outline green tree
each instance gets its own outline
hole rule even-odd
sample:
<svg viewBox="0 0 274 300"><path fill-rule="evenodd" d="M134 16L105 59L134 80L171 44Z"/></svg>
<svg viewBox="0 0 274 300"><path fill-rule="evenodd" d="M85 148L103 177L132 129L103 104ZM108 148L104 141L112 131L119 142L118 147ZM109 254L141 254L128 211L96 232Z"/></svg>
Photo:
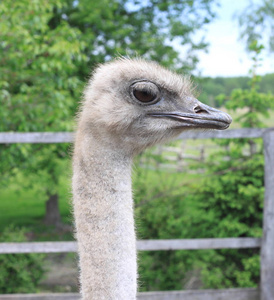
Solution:
<svg viewBox="0 0 274 300"><path fill-rule="evenodd" d="M126 55L140 55L150 59L155 59L168 66L179 69L192 70L197 62L196 51L205 49L207 45L203 38L194 43L193 34L211 21L214 16L211 7L214 0L171 1L105 0L101 1L75 0L27 0L17 1L7 0L0 2L0 13L1 17L0 30L0 101L1 105L0 116L0 131L17 131L21 132L38 131L64 131L73 130L73 118L79 98L80 99L84 81L95 64L108 60L119 54ZM41 182L41 195L48 199L47 204L49 214L46 215L46 222L58 225L60 221L57 189L59 173L63 171L61 161L68 156L68 145L25 145L1 145L1 165L2 183L6 184L8 179L19 172L24 173L26 186L30 183L27 179L28 174L37 175L37 181ZM171 46L173 40L186 47L186 58L182 58L177 50Z"/></svg>
<svg viewBox="0 0 274 300"><path fill-rule="evenodd" d="M264 0L259 2L250 1L247 7L243 11L238 14L238 19L241 31L241 37L246 43L248 52L249 50L253 51L250 48L253 42L257 41L265 44L266 40L268 44L269 51L274 52L274 2L271 0Z"/></svg>
<svg viewBox="0 0 274 300"><path fill-rule="evenodd" d="M133 56L138 55L153 60L159 61L161 64L181 70L188 71L194 69L198 61L197 56L198 51L206 49L207 44L203 35L198 41L193 35L198 31L202 32L205 25L213 19L215 15L212 9L213 0L185 0L181 1L151 0L147 1L133 0L105 0L97 2L93 2L86 0L82 0L78 1L68 0L65 10L60 10L55 17L56 25L65 17L71 26L79 28L81 31L86 44L85 52L89 58L90 63L102 62L110 59L117 54ZM183 45L185 54L183 57L181 49L174 48L172 44ZM83 75L87 74L89 65L83 66Z"/></svg>
<svg viewBox="0 0 274 300"><path fill-rule="evenodd" d="M1 254L0 257L1 272L0 273L0 294L21 293L26 293L37 292L37 285L43 277L46 271L43 266L45 256L42 254ZM0 242L26 242L27 240L26 236L27 232L27 228L21 228L19 229L10 224L0 235Z"/></svg>
<svg viewBox="0 0 274 300"><path fill-rule="evenodd" d="M262 215L264 188L264 169L262 140L240 139L238 140L226 140L219 143L225 146L221 152L210 159L207 165L207 177L196 189L193 199L196 203L200 203L200 207L204 212L204 216L199 222L205 222L207 228L206 233L212 237L260 237L262 233ZM205 287L217 288L226 287L253 287L259 284L259 251L254 249L234 251L228 250L216 251L209 266L206 262L202 263L202 274ZM230 110L235 111L240 108L242 112L237 119L244 128L264 127L264 121L268 116L269 109L273 107L274 95L257 92L260 78L256 73L260 54L263 47L255 41L250 45L250 50L253 55L254 66L251 71L250 89L236 89L231 92L230 96L220 95L218 100L225 101L226 107Z"/></svg>
<svg viewBox="0 0 274 300"><path fill-rule="evenodd" d="M218 95L222 94L226 95L230 95L233 90L238 89L244 90L248 90L250 87L249 80L250 82L250 77L246 76L240 77L227 77L205 78L201 79L202 92L198 99L202 102L209 104L213 106L218 107L222 105L222 103L216 99ZM274 93L274 85L273 87L274 74L268 74L261 76L260 81L258 84L258 92L267 94L268 93Z"/></svg>
<svg viewBox="0 0 274 300"><path fill-rule="evenodd" d="M75 109L75 99L79 98L79 92L82 87L82 83L77 76L77 64L87 61L87 57L83 54L84 42L80 40L81 34L79 29L70 27L66 21L60 22L58 27L52 27L50 22L54 15L54 10L62 7L62 1L12 1L8 0L0 3L1 22L0 27L1 36L0 49L1 56L0 63L0 100L1 104L0 117L0 131L65 131L73 129L71 117ZM1 145L1 161L2 183L20 170L26 173L33 173L38 175L41 181L42 177L41 192L48 197L48 207L53 205L56 209L47 211L46 221L56 225L60 223L60 216L57 207L57 195L56 188L58 181L58 171L59 159L67 156L67 147L63 145Z"/></svg>
<svg viewBox="0 0 274 300"><path fill-rule="evenodd" d="M209 158L205 166L206 172L201 179L195 176L191 179L191 174L167 174L161 171L153 172L140 170L136 175L135 183L136 211L138 223L141 228L140 237L151 239L188 238L262 237L262 213L264 189L262 142L249 139L240 139L238 140L227 140L219 142L222 150ZM223 250L177 251L167 251L145 252L140 253L140 271L141 289L146 290L167 290L187 288L208 288L253 287L259 283L259 249L247 249ZM258 92L260 77L255 73L262 47L254 42L252 49L254 64L248 89L233 89L229 95L221 94L218 98L230 111L241 110L238 120L243 127L264 127L263 120L267 118L269 109L273 106L274 99L273 94ZM184 186L179 182L184 181Z"/></svg>

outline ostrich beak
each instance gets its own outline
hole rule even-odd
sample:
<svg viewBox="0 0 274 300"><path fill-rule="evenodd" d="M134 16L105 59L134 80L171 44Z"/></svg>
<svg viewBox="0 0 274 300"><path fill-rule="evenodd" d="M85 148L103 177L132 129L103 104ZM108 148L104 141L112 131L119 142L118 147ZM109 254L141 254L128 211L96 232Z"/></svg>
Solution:
<svg viewBox="0 0 274 300"><path fill-rule="evenodd" d="M216 129L223 130L228 128L232 122L232 118L226 113L211 107L202 103L197 100L193 101L192 99L193 109L190 113L188 108L186 113L183 111L187 109L169 112L153 112L149 113L150 116L158 118L168 118L180 122L182 126L197 128L201 128Z"/></svg>

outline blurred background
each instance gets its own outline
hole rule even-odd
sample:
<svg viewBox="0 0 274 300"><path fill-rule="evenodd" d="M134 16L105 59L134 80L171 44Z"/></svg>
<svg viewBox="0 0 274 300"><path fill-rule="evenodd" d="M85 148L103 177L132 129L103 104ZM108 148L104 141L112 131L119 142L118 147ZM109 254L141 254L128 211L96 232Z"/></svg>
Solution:
<svg viewBox="0 0 274 300"><path fill-rule="evenodd" d="M75 127L75 116L85 83L96 65L122 55L132 57L138 56L155 61L179 73L190 75L196 83L200 101L227 111L234 117L232 128L251 127L274 127L274 4L273 0L242 1L217 0L19 0L0 1L0 132L46 132L73 131ZM136 205L137 232L139 239L156 239L242 237L262 237L262 213L264 193L262 140L246 139L215 141L211 140L189 141L176 141L168 145L151 149L136 158L134 173L134 190ZM68 144L1 144L0 149L0 242L43 241L59 241L74 240L70 187L72 146ZM257 287L259 282L259 249L242 249L236 250L163 251L139 253L140 291L243 287ZM26 293L50 291L78 291L77 257L75 253L64 254L0 255L0 293Z"/></svg>

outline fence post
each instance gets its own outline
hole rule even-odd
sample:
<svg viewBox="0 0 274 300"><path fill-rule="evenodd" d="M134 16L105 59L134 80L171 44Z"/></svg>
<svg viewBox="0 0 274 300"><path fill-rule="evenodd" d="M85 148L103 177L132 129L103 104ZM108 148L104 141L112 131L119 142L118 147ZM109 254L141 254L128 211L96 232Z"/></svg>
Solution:
<svg viewBox="0 0 274 300"><path fill-rule="evenodd" d="M264 206L263 221L263 235L261 251L261 300L274 300L274 130L269 130L263 135L264 147L265 168L264 172L265 194Z"/></svg>

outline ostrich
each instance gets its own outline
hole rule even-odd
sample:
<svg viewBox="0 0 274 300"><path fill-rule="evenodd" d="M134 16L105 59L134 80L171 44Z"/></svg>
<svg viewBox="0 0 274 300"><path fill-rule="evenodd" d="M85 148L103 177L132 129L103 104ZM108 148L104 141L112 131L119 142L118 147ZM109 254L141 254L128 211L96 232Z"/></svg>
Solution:
<svg viewBox="0 0 274 300"><path fill-rule="evenodd" d="M121 58L100 66L95 71L84 92L84 98L78 120L73 159L73 180L72 184L74 213L80 263L80 277L82 300L136 300L137 280L136 245L133 211L133 204L131 186L131 167L133 157L148 147L168 140L185 130L194 129L227 129L232 120L229 115L203 104L194 98L192 85L189 79L178 75L162 67L156 63L137 59L132 60Z"/></svg>

